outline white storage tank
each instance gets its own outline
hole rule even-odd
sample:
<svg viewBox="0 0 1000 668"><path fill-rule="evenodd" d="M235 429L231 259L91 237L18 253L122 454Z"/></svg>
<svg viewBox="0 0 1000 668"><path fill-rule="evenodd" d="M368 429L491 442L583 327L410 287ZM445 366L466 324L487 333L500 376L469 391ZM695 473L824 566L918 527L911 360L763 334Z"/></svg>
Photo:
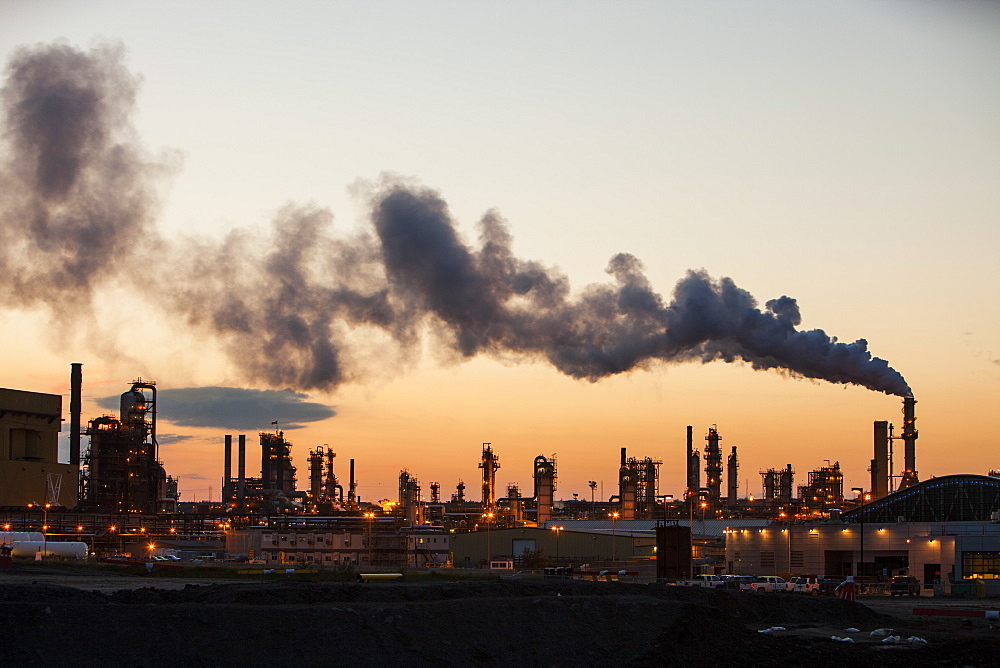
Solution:
<svg viewBox="0 0 1000 668"><path fill-rule="evenodd" d="M35 540L28 541L12 541L12 557L34 557L36 553L44 551L43 556L53 556L65 558L84 559L88 556L88 545L83 542L62 542Z"/></svg>
<svg viewBox="0 0 1000 668"><path fill-rule="evenodd" d="M45 536L40 532L0 532L0 544L5 543L9 544L15 541L43 541Z"/></svg>

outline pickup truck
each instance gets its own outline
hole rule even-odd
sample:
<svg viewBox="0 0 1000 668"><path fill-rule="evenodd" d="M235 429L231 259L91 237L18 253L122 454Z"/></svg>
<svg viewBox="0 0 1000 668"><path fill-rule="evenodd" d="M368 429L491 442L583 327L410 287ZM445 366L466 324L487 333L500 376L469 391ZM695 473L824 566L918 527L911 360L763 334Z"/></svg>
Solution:
<svg viewBox="0 0 1000 668"><path fill-rule="evenodd" d="M759 593L764 592L785 592L787 589L787 581L778 576L763 576L757 578L754 582L740 586L742 590L751 591Z"/></svg>
<svg viewBox="0 0 1000 668"><path fill-rule="evenodd" d="M694 579L681 581L679 584L686 586L696 586L710 588L720 588L724 586L725 580L721 577L717 575L705 574L696 575Z"/></svg>

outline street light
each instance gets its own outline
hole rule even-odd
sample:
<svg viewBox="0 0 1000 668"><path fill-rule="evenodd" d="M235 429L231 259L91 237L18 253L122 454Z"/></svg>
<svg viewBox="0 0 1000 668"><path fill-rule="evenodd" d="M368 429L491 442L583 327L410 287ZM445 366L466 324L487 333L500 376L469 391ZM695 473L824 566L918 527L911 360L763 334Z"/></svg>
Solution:
<svg viewBox="0 0 1000 668"><path fill-rule="evenodd" d="M693 528L693 510L695 497L693 493L688 497L689 515L689 570L688 579L694 579L694 571Z"/></svg>
<svg viewBox="0 0 1000 668"><path fill-rule="evenodd" d="M860 510L864 504L864 492L863 488L852 488L852 492L856 493L856 500L859 504L860 531L859 561L858 564L857 575L861 575L863 571L864 557L864 515L863 510Z"/></svg>
<svg viewBox="0 0 1000 668"><path fill-rule="evenodd" d="M787 556L788 572L790 575L792 571L791 560L791 533L790 529L791 523L791 517L787 516L783 511L778 514L780 518L786 519L786 528L785 530L787 534Z"/></svg>
<svg viewBox="0 0 1000 668"><path fill-rule="evenodd" d="M556 552L555 559L556 557L557 566L560 557L559 546L559 538L561 533L565 527L561 526L554 526L549 528L555 533L556 539Z"/></svg>
<svg viewBox="0 0 1000 668"><path fill-rule="evenodd" d="M44 504L29 503L27 507L31 508L37 506L41 507L43 511L43 523L41 527L42 531L43 539L42 557L44 557L47 551L47 531L48 527L47 520L47 513L52 504L48 503Z"/></svg>
<svg viewBox="0 0 1000 668"><path fill-rule="evenodd" d="M491 544L491 522L494 516L494 512L489 512L482 515L487 522L487 569L491 568L492 555Z"/></svg>
<svg viewBox="0 0 1000 668"><path fill-rule="evenodd" d="M368 527L367 546L368 565L373 566L373 535L372 531L375 514L374 512L365 512L364 516L367 520Z"/></svg>
<svg viewBox="0 0 1000 668"><path fill-rule="evenodd" d="M616 511L608 514L611 519L612 525L612 561L616 561L616 521L619 516L619 512Z"/></svg>
<svg viewBox="0 0 1000 668"><path fill-rule="evenodd" d="M45 503L43 506L43 523L42 527L43 531L43 550L42 552L44 558L47 552L47 532L48 528L47 519L47 512L51 505L50 503Z"/></svg>
<svg viewBox="0 0 1000 668"><path fill-rule="evenodd" d="M664 520L666 520L668 516L668 504L672 503L675 497L671 494L663 495L664 516Z"/></svg>
<svg viewBox="0 0 1000 668"><path fill-rule="evenodd" d="M588 485L591 490L591 514L592 518L596 511L594 495L597 487L597 481L588 481Z"/></svg>

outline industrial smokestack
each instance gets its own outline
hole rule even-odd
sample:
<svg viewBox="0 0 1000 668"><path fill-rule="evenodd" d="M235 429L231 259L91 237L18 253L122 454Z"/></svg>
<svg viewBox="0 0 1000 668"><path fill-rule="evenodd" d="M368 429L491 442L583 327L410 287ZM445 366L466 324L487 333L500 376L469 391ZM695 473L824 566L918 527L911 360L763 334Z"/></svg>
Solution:
<svg viewBox="0 0 1000 668"><path fill-rule="evenodd" d="M225 502L231 499L232 465L232 435L228 434L224 436L224 474L222 482L222 501Z"/></svg>
<svg viewBox="0 0 1000 668"><path fill-rule="evenodd" d="M246 496L246 473L245 469L246 463L246 436L241 433L238 437L237 474L237 499L239 508L243 510Z"/></svg>
<svg viewBox="0 0 1000 668"><path fill-rule="evenodd" d="M889 493L890 474L889 469L889 423L885 421L875 421L873 425L874 447L874 457L871 461L871 481L872 499L878 499L884 497Z"/></svg>
<svg viewBox="0 0 1000 668"><path fill-rule="evenodd" d="M349 478L348 499L348 503L352 505L356 502L356 492L355 469L355 461L352 457L349 461Z"/></svg>
<svg viewBox="0 0 1000 668"><path fill-rule="evenodd" d="M693 450L693 426L688 425L687 428L687 454L686 465L687 477L686 498L691 498L699 493L700 485L700 468L701 458L699 450Z"/></svg>
<svg viewBox="0 0 1000 668"><path fill-rule="evenodd" d="M82 363L71 363L71 372L70 413L69 456L69 461L71 465L79 466L81 462L81 424L82 402Z"/></svg>
<svg viewBox="0 0 1000 668"><path fill-rule="evenodd" d="M918 434L915 424L915 407L916 401L911 395L903 398L903 429L901 437L904 442L904 470L901 476L900 489L905 489L917 483L918 479L915 461L915 445Z"/></svg>
<svg viewBox="0 0 1000 668"><path fill-rule="evenodd" d="M727 461L727 478L728 504L731 509L735 509L738 504L738 467L737 446L732 446L731 453Z"/></svg>

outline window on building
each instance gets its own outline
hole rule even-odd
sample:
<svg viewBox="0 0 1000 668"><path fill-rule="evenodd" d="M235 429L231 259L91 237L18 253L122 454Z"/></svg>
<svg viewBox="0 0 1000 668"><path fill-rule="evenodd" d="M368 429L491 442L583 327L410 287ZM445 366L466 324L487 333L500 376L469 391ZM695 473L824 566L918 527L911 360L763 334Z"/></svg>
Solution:
<svg viewBox="0 0 1000 668"><path fill-rule="evenodd" d="M962 552L962 569L963 579L1000 579L1000 552L992 551L973 551L971 552Z"/></svg>

